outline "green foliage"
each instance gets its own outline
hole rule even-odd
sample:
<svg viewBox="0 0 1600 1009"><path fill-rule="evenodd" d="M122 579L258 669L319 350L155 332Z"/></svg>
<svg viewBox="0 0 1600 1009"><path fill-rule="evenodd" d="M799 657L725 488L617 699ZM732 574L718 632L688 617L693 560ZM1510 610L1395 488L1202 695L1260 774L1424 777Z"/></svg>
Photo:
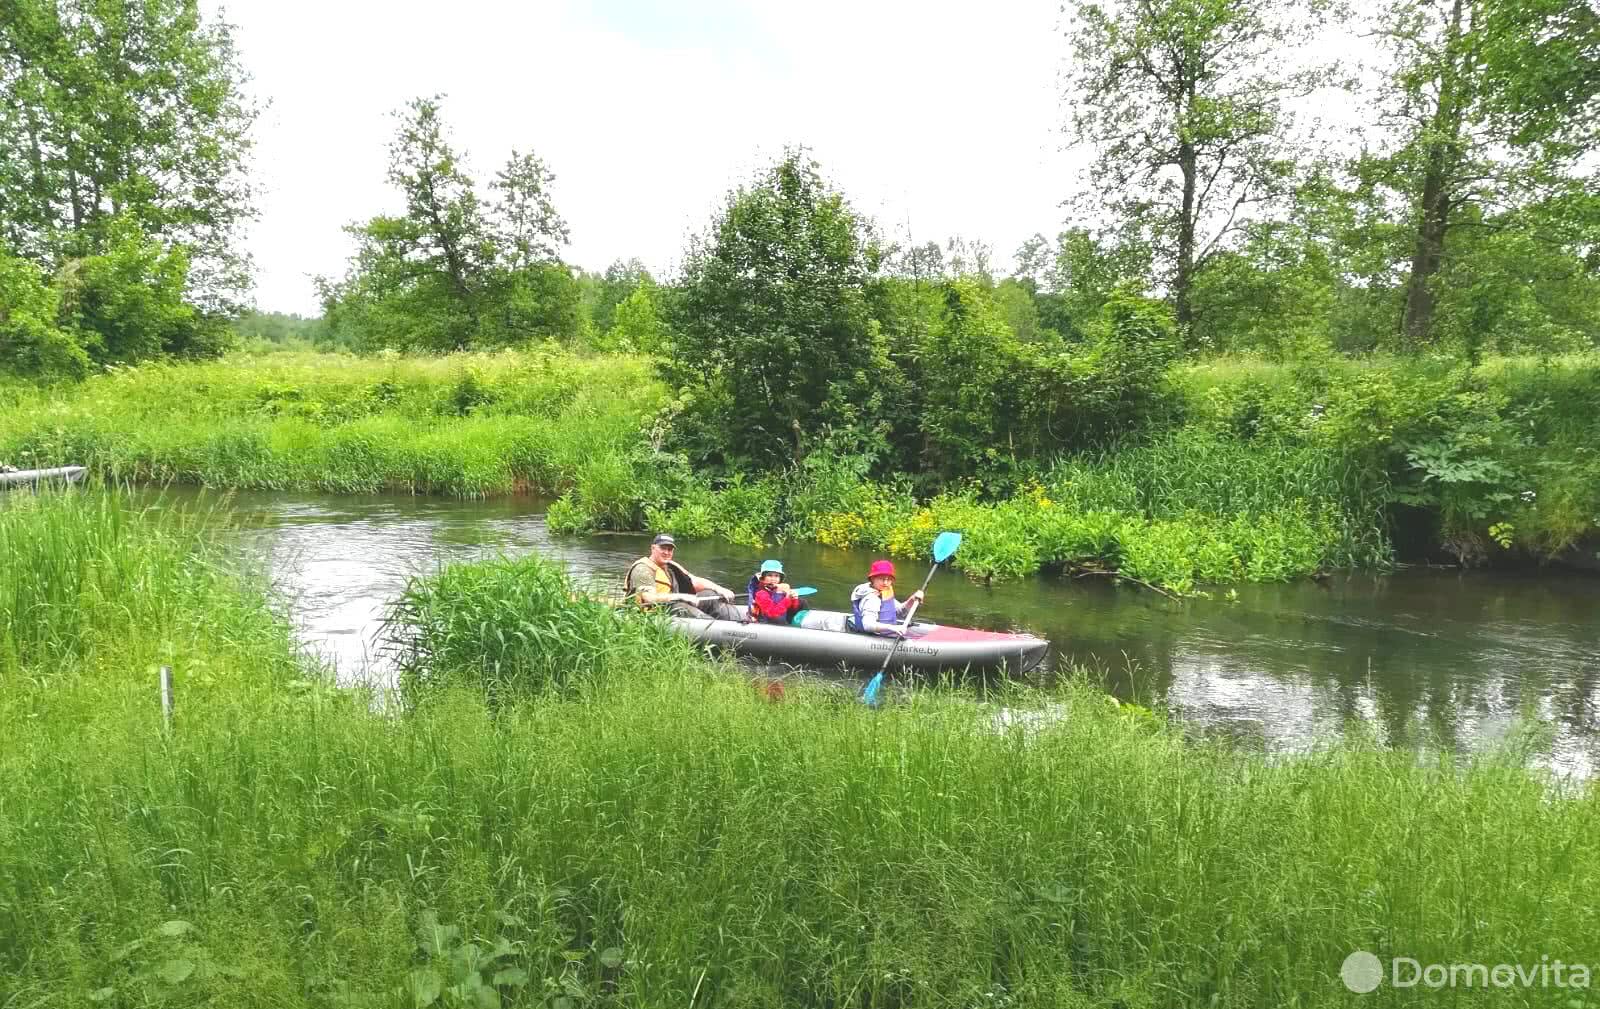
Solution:
<svg viewBox="0 0 1600 1009"><path fill-rule="evenodd" d="M638 286L624 299L616 304L605 340L605 347L619 351L660 355L668 351L669 338L657 304L656 287L646 283Z"/></svg>
<svg viewBox="0 0 1600 1009"><path fill-rule="evenodd" d="M532 351L456 355L440 359L359 359L349 355L285 354L193 364L150 364L112 370L71 389L20 391L0 404L0 458L21 466L83 464L119 479L190 482L218 486L370 493L386 490L476 496L531 490L558 493L592 460L606 458L637 437L642 420L657 409L665 392L637 358L581 358L546 346Z"/></svg>
<svg viewBox="0 0 1600 1009"><path fill-rule="evenodd" d="M1164 407L1167 367L1179 351L1170 309L1124 286L1108 298L1097 321L1087 328L1085 344L1061 348L1042 356L1034 372L1012 379L1026 384L1021 394L1034 439L1047 434L1051 439L1040 446L1082 448L1103 445L1139 429Z"/></svg>
<svg viewBox="0 0 1600 1009"><path fill-rule="evenodd" d="M1572 43L1594 28L1593 13L1587 13L1587 28L1573 22L1569 8L1541 0L1510 0L1504 3L1458 0L1445 6L1403 2L1384 9L1380 33L1390 71L1375 97L1379 113L1406 125L1364 163L1364 174L1405 201L1408 265L1401 335L1410 349L1438 343L1440 295L1449 289L1450 265L1457 255L1457 243L1475 227L1526 230L1543 244L1581 253L1587 243L1573 235L1570 218L1552 229L1535 209L1572 188L1584 169L1580 160L1600 136L1591 107L1599 86L1592 81L1596 61L1590 53L1586 69ZM1558 89L1540 93L1552 76L1564 82Z"/></svg>
<svg viewBox="0 0 1600 1009"><path fill-rule="evenodd" d="M442 114L441 96L415 99L396 115L399 130L391 146L387 179L405 198L403 216L381 215L346 228L358 245L342 280L317 278L330 339L361 352L393 349L432 352L517 346L542 338L574 342L585 327L582 292L570 269L559 261L558 252L568 241L568 228L556 211L549 190L555 178L534 154L514 152L489 187L498 195L492 204L483 199L461 155L452 146Z"/></svg>
<svg viewBox="0 0 1600 1009"><path fill-rule="evenodd" d="M1538 0L1487 5L1478 13L1482 20L1480 52L1487 80L1484 92L1488 116L1512 143L1524 145L1548 140L1581 145L1590 136L1600 93L1600 14L1582 0Z"/></svg>
<svg viewBox="0 0 1600 1009"><path fill-rule="evenodd" d="M1250 228L1245 243L1238 252L1219 252L1196 278L1192 294L1195 343L1215 350L1262 353L1280 360L1300 360L1328 349L1334 297L1340 280L1321 245L1296 228L1276 225L1260 225Z"/></svg>
<svg viewBox="0 0 1600 1009"><path fill-rule="evenodd" d="M71 333L58 326L59 294L46 283L40 272L31 262L11 255L0 247L0 370L26 378L47 380L57 378L82 379L91 365L88 354Z"/></svg>
<svg viewBox="0 0 1600 1009"><path fill-rule="evenodd" d="M161 585L163 592L172 593L183 576L191 531L178 520L141 522L119 498L68 493L61 496L25 497L0 510L0 547L10 559L0 584L0 664L9 671L85 652L104 618L123 630L132 619L157 629L165 621L151 609L161 601L156 595L127 599L127 584ZM120 614L118 608L130 601L137 608Z"/></svg>
<svg viewBox="0 0 1600 1009"><path fill-rule="evenodd" d="M1022 409L1017 397L1022 385L1014 381L1017 372L1030 364L988 293L972 280L956 280L942 286L944 310L918 348L920 406L916 420L924 441L923 466L930 472L946 477L970 474L984 465L991 466L1014 440Z"/></svg>
<svg viewBox="0 0 1600 1009"><path fill-rule="evenodd" d="M410 705L422 703L431 693L451 684L473 686L498 703L545 691L576 691L592 686L608 673L642 667L659 654L675 654L685 646L662 629L628 619L610 603L583 597L559 565L532 555L519 558L450 565L434 576L413 579L389 610L381 635L383 651L394 661L402 692Z"/></svg>
<svg viewBox="0 0 1600 1009"><path fill-rule="evenodd" d="M594 530L630 530L644 527L649 512L652 482L641 471L646 464L636 456L610 452L584 460L578 464L571 488L564 493L559 503L563 507L551 518L552 528L559 531Z"/></svg>
<svg viewBox="0 0 1600 1009"><path fill-rule="evenodd" d="M1498 523L1515 529L1515 545L1547 558L1561 552L1598 527L1600 502L1593 448L1600 388L1594 355L1574 355L1559 360L1499 359L1472 368L1449 361L1376 360L1363 363L1326 359L1316 368L1229 372L1219 365L1193 368L1184 377L1191 424L1330 449L1357 480L1349 484L1350 499L1423 508L1438 519L1437 542L1467 562L1483 560L1487 526Z"/></svg>
<svg viewBox="0 0 1600 1009"><path fill-rule="evenodd" d="M725 406L725 410L695 418L696 423L719 426L730 457L768 468L803 455L826 427L869 430L881 402L878 377L889 369L888 348L867 309L867 289L879 259L866 222L822 179L817 165L793 151L749 186L734 191L708 234L689 248L679 295L672 303L673 342L664 373L674 386L715 390L699 403Z"/></svg>
<svg viewBox="0 0 1600 1009"><path fill-rule="evenodd" d="M780 525L779 509L783 487L777 477L748 481L742 474L735 476L719 489L711 493L690 491L672 508L646 508L646 525L650 528L680 530L687 536L719 535L732 542L758 547L765 545L765 537Z"/></svg>
<svg viewBox="0 0 1600 1009"><path fill-rule="evenodd" d="M125 364L169 357L215 357L227 349L232 336L220 319L204 314L187 299L191 266L186 250L147 237L130 216L118 216L102 222L102 251L67 260L48 285L32 263L0 252L0 367L30 378L83 378L93 364Z"/></svg>
<svg viewBox="0 0 1600 1009"><path fill-rule="evenodd" d="M473 345L486 349L503 346L521 346L537 340L553 340L571 345L584 330L580 289L569 268L559 263L545 262L494 275L480 331Z"/></svg>
<svg viewBox="0 0 1600 1009"><path fill-rule="evenodd" d="M0 20L0 88L8 97L0 112L0 240L52 272L65 260L112 252L128 227L168 249L181 249L191 267L178 287L184 299L210 315L221 314L249 280L238 229L251 215L253 194L246 177L247 136L257 111L243 95L244 72L237 59L230 26L183 0L149 0L136 4L111 4L77 0L12 0Z"/></svg>
<svg viewBox="0 0 1600 1009"><path fill-rule="evenodd" d="M1071 131L1076 142L1092 151L1093 159L1079 203L1086 217L1108 210L1118 231L1157 251L1161 280L1171 287L1178 326L1187 340L1192 319L1191 288L1213 255L1224 250L1243 214L1270 203L1290 188L1289 105L1328 83L1328 69L1312 65L1291 72L1292 53L1306 54L1322 12L1318 3L1267 3L1262 0L1179 0L1163 4L1085 3L1069 6L1074 63Z"/></svg>
<svg viewBox="0 0 1600 1009"><path fill-rule="evenodd" d="M208 319L184 299L190 263L182 248L168 248L146 237L131 220L119 218L107 222L104 252L68 261L57 278L63 326L74 331L93 359L100 363L135 363L165 356L214 358L227 348L229 333L219 320Z"/></svg>
<svg viewBox="0 0 1600 1009"><path fill-rule="evenodd" d="M617 319L616 314L619 306L642 287L657 288L656 282L641 261L635 258L627 260L616 260L601 274L581 273L578 278L583 304L594 332L614 343L618 339L609 333Z"/></svg>
<svg viewBox="0 0 1600 1009"><path fill-rule="evenodd" d="M138 666L124 665L113 672L125 682L148 662L162 661L207 683L229 679L243 655L280 683L290 655L286 651L273 658L270 642L282 640L287 627L263 607L263 599L243 590L210 538L221 517L209 508L186 511L169 507L135 508L122 493L91 488L11 497L0 510L0 548L11 561L0 572L0 675L65 676L107 651L124 651L130 635L141 635L149 649L138 653ZM195 624L195 613L213 599L208 625ZM216 635L202 646L197 636Z"/></svg>
<svg viewBox="0 0 1600 1009"><path fill-rule="evenodd" d="M1451 253L1441 267L1437 284L1434 341L1459 352L1474 364L1486 354L1561 354L1600 347L1600 273L1582 261L1584 240L1555 243L1549 236L1600 226L1600 217L1577 201L1559 201L1486 221L1470 221L1453 234ZM1584 216L1594 217L1595 224L1584 229Z"/></svg>
<svg viewBox="0 0 1600 1009"><path fill-rule="evenodd" d="M243 313L230 324L233 340L238 349L249 353L304 352L315 350L319 343L327 340L326 326L321 318L308 318L295 314L250 310Z"/></svg>
<svg viewBox="0 0 1600 1009"><path fill-rule="evenodd" d="M994 287L993 299L1006 327L1014 338L1021 343L1034 343L1046 335L1041 330L1040 310L1035 290L1028 284L1013 278L1007 278ZM1052 333L1051 336L1059 337L1059 333Z"/></svg>
<svg viewBox="0 0 1600 1009"><path fill-rule="evenodd" d="M141 998L158 1003L185 997L195 997L209 989L227 990L228 983L243 980L246 973L237 966L219 962L200 938L196 927L188 921L176 919L165 922L144 936L121 947L111 957L116 983L96 989L87 995L91 1003L109 1002L120 993L129 998Z"/></svg>
<svg viewBox="0 0 1600 1009"><path fill-rule="evenodd" d="M459 926L439 924L436 912L427 909L420 916L416 946L422 964L411 971L404 983L393 990L392 995L413 1007L439 1006L466 1009L498 1009L502 1004L502 996L513 997L530 981L526 970L516 965L522 958L516 945L502 934L486 945L463 940ZM348 986L336 986L334 1002L349 1005L386 1005L388 1001L350 991ZM507 925L521 924L514 916L503 915Z"/></svg>
<svg viewBox="0 0 1600 1009"><path fill-rule="evenodd" d="M1143 289L1153 275L1152 248L1141 241L1124 238L1095 237L1083 229L1070 229L1059 234L1057 249L1048 279L1050 293L1042 300L1041 319L1046 326L1052 326L1069 339L1081 341L1088 338L1090 329L1101 315L1105 304L1118 289L1129 288Z"/></svg>

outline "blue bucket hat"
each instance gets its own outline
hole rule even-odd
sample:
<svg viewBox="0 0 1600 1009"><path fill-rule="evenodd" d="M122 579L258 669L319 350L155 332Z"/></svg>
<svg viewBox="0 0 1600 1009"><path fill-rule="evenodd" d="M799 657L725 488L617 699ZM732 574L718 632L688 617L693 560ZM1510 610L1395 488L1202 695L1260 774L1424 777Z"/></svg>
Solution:
<svg viewBox="0 0 1600 1009"><path fill-rule="evenodd" d="M758 573L758 577L770 572L775 572L781 575L785 573L781 562L775 559L769 559L764 561L761 565Z"/></svg>

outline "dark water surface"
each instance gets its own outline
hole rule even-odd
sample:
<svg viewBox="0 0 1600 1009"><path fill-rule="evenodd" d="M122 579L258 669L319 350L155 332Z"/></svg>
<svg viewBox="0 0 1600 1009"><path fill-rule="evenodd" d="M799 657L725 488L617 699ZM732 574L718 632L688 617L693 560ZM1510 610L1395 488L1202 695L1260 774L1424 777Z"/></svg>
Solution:
<svg viewBox="0 0 1600 1009"><path fill-rule="evenodd" d="M1337 577L1325 583L1238 586L1236 599L1174 601L1103 579L1039 578L987 587L941 571L922 611L932 620L995 629L1026 629L1051 640L1053 665L1085 664L1101 671L1116 694L1164 705L1200 731L1219 731L1275 749L1297 749L1334 736L1353 718L1389 743L1479 750L1498 744L1523 712L1532 715L1553 736L1545 763L1562 772L1593 775L1600 759L1600 578L1552 571L1517 574L1409 569L1384 577ZM613 586L628 563L646 552L647 536L552 537L545 528L542 501L524 498L476 502L410 497L361 497L242 492L230 498L247 552L262 559L277 587L289 597L305 641L335 663L343 680L384 677L381 663L368 667L381 611L412 575L429 573L449 560L533 551L558 561L587 584ZM850 587L863 579L871 554L806 544L758 550L717 542L680 542L679 558L692 570L739 591L763 556L782 556L793 583L818 586L814 605L843 609ZM909 592L927 571L923 565L901 561L901 583Z"/></svg>

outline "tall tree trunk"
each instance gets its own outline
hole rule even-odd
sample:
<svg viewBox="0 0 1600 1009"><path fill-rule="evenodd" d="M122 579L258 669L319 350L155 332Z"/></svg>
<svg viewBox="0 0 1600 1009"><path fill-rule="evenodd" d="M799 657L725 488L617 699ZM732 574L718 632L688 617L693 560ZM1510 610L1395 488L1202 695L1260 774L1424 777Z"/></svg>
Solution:
<svg viewBox="0 0 1600 1009"><path fill-rule="evenodd" d="M79 181L76 168L69 160L68 169L68 182L74 232L80 231L84 224L84 213L81 194L79 188Z"/></svg>
<svg viewBox="0 0 1600 1009"><path fill-rule="evenodd" d="M1441 267L1452 206L1449 189L1451 180L1460 162L1459 67L1463 0L1454 0L1443 48L1444 62L1440 69L1438 102L1429 127L1415 246L1406 288L1406 300L1401 326L1402 343L1415 349L1430 342L1436 300L1430 283Z"/></svg>
<svg viewBox="0 0 1600 1009"><path fill-rule="evenodd" d="M1177 322L1180 334L1186 343L1190 341L1193 315L1190 299L1190 291L1194 273L1197 185L1196 149L1190 141L1182 140L1179 147L1179 165L1183 178L1182 206L1177 238L1178 242L1174 294Z"/></svg>
<svg viewBox="0 0 1600 1009"><path fill-rule="evenodd" d="M446 259L446 269L450 282L475 330L481 326L476 294L469 282L465 259L452 231L445 223L436 189L431 178L425 177L420 180L427 198L426 213L434 229L436 238ZM458 336L456 349L466 349L466 341Z"/></svg>
<svg viewBox="0 0 1600 1009"><path fill-rule="evenodd" d="M1406 345L1415 348L1426 344L1430 339L1435 303L1431 282L1441 264L1449 219L1450 205L1447 189L1446 153L1442 144L1436 144L1430 149L1426 173L1424 178L1421 213L1407 287L1402 332Z"/></svg>

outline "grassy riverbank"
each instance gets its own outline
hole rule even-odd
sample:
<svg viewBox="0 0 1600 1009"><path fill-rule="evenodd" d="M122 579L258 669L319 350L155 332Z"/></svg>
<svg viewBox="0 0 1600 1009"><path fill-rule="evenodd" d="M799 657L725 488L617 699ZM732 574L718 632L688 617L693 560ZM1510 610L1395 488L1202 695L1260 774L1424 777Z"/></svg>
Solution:
<svg viewBox="0 0 1600 1009"><path fill-rule="evenodd" d="M497 983L505 1005L954 1006L1356 1005L1337 979L1340 962L1356 948L1433 963L1597 962L1600 801L1591 788L1556 795L1510 753L1457 765L1353 744L1277 761L1189 743L1156 719L1078 687L988 700L920 692L876 713L822 688L794 688L777 704L644 621L608 625L616 644L597 650L583 636L609 615L569 598L565 581L532 560L457 568L418 588L394 632L409 645L412 707L376 715L362 694L330 688L296 653L287 627L252 583L229 575L206 530L216 520L133 510L94 492L0 505L0 659L0 863L0 1005L419 1005L467 1005L475 987ZM153 666L174 665L179 704L172 734L162 733ZM1502 990L1454 990L1455 1005L1505 1004ZM1397 1005L1414 996L1385 987L1360 1004ZM525 621L485 624L513 598Z"/></svg>
<svg viewBox="0 0 1600 1009"><path fill-rule="evenodd" d="M364 493L393 490L472 497L561 488L572 481L585 460L624 453L637 437L640 420L655 409L664 393L641 358L582 358L564 352L461 354L446 358L355 357L335 354L236 355L213 363L150 364L117 370L74 386L0 388L0 457L18 466L82 463L105 477L219 487Z"/></svg>
<svg viewBox="0 0 1600 1009"><path fill-rule="evenodd" d="M105 476L229 487L368 492L392 489L474 496L530 491L561 494L549 517L556 530L669 528L686 537L720 536L751 544L798 538L907 556L923 552L938 528L960 528L967 536L957 564L975 578L1007 578L1058 568L1110 570L1183 590L1208 582L1287 580L1329 569L1382 567L1399 546L1475 562L1566 557L1600 528L1600 357L1496 358L1475 367L1446 360L1329 358L1291 366L1231 357L1173 367L1147 429L1108 448L1082 447L1052 459L1015 458L997 451L988 476L942 488L874 472L871 457L815 452L782 473L708 474L660 447L682 437L683 415L642 357L586 357L553 350L411 358L292 354L121 370L72 387L0 389L0 459L22 466L86 463Z"/></svg>

